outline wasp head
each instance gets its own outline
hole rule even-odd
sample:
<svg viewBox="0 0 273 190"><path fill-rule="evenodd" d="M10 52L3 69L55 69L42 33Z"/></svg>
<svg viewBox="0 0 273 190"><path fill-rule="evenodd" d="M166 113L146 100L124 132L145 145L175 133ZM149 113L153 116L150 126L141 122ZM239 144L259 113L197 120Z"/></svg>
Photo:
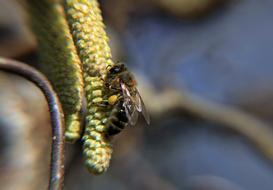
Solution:
<svg viewBox="0 0 273 190"><path fill-rule="evenodd" d="M112 66L108 69L108 73L106 77L106 83L105 83L107 87L118 88L120 87L120 83L122 82L128 86L131 87L135 86L136 84L135 80L133 76L127 69L123 63L117 63L116 65Z"/></svg>
<svg viewBox="0 0 273 190"><path fill-rule="evenodd" d="M125 65L120 63L117 64L111 67L108 71L110 75L116 75L126 70Z"/></svg>

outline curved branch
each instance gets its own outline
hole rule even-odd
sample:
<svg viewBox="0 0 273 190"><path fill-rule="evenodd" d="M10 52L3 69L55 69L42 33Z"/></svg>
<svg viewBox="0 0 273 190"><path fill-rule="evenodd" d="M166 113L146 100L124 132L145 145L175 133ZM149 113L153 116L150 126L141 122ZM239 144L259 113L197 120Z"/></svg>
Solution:
<svg viewBox="0 0 273 190"><path fill-rule="evenodd" d="M50 111L51 124L52 128L52 143L51 158L50 173L49 190L60 190L63 188L64 172L64 122L62 109L57 96L52 87L44 75L39 72L33 68L23 63L8 59L2 58L0 56L0 69L7 72L21 76L26 79L32 82L41 89L45 96L47 100Z"/></svg>
<svg viewBox="0 0 273 190"><path fill-rule="evenodd" d="M156 118L163 118L167 115L173 113L178 113L185 114L185 112L189 113L202 119L215 123L219 124L227 129L231 130L244 137L253 145L255 146L260 153L272 163L273 163L273 131L271 127L267 124L256 118L235 108L225 105L220 104L203 99L193 94L188 92L169 90L159 94L158 92L150 91L145 90L147 97L149 101L149 110L153 113Z"/></svg>

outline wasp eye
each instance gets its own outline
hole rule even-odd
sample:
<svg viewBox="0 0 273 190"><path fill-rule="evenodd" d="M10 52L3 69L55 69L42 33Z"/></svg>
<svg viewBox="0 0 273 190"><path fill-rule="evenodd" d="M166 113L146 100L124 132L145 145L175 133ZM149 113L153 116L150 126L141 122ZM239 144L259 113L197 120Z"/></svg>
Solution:
<svg viewBox="0 0 273 190"><path fill-rule="evenodd" d="M120 67L115 66L113 67L109 70L110 73L115 74L119 73L120 71Z"/></svg>

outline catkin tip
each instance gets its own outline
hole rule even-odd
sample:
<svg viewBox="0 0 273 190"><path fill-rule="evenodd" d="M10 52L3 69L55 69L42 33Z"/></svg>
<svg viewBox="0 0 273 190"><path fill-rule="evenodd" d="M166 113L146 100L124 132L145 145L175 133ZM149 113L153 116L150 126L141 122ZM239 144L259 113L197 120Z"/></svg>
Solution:
<svg viewBox="0 0 273 190"><path fill-rule="evenodd" d="M112 144L108 141L106 139L102 139L98 137L96 138L91 137L87 135L86 134L83 138L84 143L83 154L85 162L85 164L89 172L94 174L97 175L104 173L108 168L110 163L112 152Z"/></svg>
<svg viewBox="0 0 273 190"><path fill-rule="evenodd" d="M81 136L81 127L80 116L79 118L78 114L75 114L67 116L66 121L66 126L65 137L65 141L69 143L73 143L77 141Z"/></svg>

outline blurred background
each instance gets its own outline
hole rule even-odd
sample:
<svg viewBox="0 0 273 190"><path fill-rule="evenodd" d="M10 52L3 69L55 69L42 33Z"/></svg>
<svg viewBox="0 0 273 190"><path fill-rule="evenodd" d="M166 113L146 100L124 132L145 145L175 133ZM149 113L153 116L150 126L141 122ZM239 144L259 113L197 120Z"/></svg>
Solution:
<svg viewBox="0 0 273 190"><path fill-rule="evenodd" d="M147 127L142 120L136 128L128 128L115 138L113 156L110 167L106 174L99 176L90 175L83 165L80 142L66 147L66 166L65 189L70 190L84 189L101 190L125 190L129 189L158 190L174 190L178 189L195 190L273 190L273 157L269 152L273 150L273 142L264 147L258 143L270 139L273 125L273 37L273 0L115 0L101 0L101 5L115 60L126 62L139 81L140 90L152 117L152 125ZM18 77L0 72L0 183L1 189L19 190L46 189L48 178L50 148L50 133L48 108L41 92L30 83ZM0 56L23 61L33 66L37 65L37 49L35 39L28 30L24 19L26 14L15 1L0 0ZM232 127L239 117L246 114L247 116L242 124L238 122L237 130ZM251 129L255 123L255 132ZM219 118L216 113L223 113Z"/></svg>

